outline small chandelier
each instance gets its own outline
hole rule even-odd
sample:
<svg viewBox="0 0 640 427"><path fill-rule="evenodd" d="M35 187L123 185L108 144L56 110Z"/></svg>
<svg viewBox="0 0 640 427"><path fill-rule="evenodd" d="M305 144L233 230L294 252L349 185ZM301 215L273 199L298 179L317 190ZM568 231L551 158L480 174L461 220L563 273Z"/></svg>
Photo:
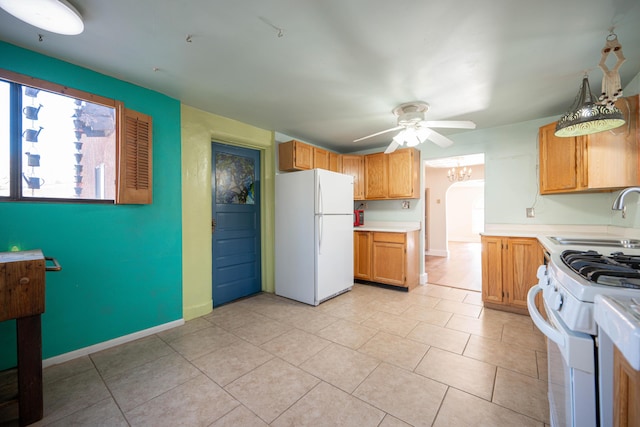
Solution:
<svg viewBox="0 0 640 427"><path fill-rule="evenodd" d="M470 179L472 171L472 169L465 166L462 169L454 167L448 170L447 175L449 182L455 182L462 181Z"/></svg>

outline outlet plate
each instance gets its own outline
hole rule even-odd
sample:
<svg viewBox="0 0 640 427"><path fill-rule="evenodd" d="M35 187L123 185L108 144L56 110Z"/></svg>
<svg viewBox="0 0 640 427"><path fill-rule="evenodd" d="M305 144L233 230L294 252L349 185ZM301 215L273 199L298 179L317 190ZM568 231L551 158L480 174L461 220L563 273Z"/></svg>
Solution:
<svg viewBox="0 0 640 427"><path fill-rule="evenodd" d="M535 212L533 207L529 208L526 208L526 217L529 218L534 218L535 216Z"/></svg>

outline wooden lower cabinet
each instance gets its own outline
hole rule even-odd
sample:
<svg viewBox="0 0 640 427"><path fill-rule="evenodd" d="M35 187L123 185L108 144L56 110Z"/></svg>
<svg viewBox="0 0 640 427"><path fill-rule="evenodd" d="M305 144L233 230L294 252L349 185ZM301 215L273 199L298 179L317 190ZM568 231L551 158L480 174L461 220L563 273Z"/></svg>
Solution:
<svg viewBox="0 0 640 427"><path fill-rule="evenodd" d="M614 398L613 402L614 406L614 427L640 426L640 371L635 370L629 363L615 345L614 347Z"/></svg>
<svg viewBox="0 0 640 427"><path fill-rule="evenodd" d="M486 307L524 314L528 314L527 305L527 294L530 288L536 284L538 280L536 275L538 267L544 263L542 248L536 238L489 236L482 236L482 299Z"/></svg>
<svg viewBox="0 0 640 427"><path fill-rule="evenodd" d="M354 234L354 278L368 281L371 280L371 242L372 234L369 232L360 232L356 231Z"/></svg>
<svg viewBox="0 0 640 427"><path fill-rule="evenodd" d="M419 284L419 231L400 232L354 231L354 277L357 279L405 288L409 291Z"/></svg>

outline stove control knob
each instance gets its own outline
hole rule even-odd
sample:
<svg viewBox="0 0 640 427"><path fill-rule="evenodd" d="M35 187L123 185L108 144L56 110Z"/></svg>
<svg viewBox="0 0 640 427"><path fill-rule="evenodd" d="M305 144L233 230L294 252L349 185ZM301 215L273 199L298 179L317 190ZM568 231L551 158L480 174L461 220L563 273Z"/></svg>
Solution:
<svg viewBox="0 0 640 427"><path fill-rule="evenodd" d="M562 309L563 303L563 298L562 294L558 293L557 292L553 299L552 304L552 309L556 311L560 311Z"/></svg>

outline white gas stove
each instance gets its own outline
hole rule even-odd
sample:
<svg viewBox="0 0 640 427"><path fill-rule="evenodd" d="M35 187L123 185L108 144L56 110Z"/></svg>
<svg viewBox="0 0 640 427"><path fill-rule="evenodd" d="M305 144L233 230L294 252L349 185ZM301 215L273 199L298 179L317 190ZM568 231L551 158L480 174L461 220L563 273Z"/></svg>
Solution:
<svg viewBox="0 0 640 427"><path fill-rule="evenodd" d="M596 320L594 302L602 296L617 298L640 298L640 253L632 249L629 254L622 253L619 248L602 248L596 251L585 248L573 248L569 250L551 253L548 265L539 266L538 275L539 282L529 291L528 302L529 312L535 324L548 337L549 389L549 398L552 426L594 427L608 425L610 408L601 406L610 402L598 398L602 372L609 372L609 368L599 367L597 343L599 329ZM543 295L546 320L538 311L535 305L535 297L541 291ZM603 413L606 421L602 421Z"/></svg>
<svg viewBox="0 0 640 427"><path fill-rule="evenodd" d="M611 251L577 250L566 250L559 253L551 253L551 261L546 270L548 278L543 289L543 293L547 306L557 314L571 330L597 336L597 330L594 314L594 304L596 295L620 296L640 296L640 255L623 253L615 250Z"/></svg>

